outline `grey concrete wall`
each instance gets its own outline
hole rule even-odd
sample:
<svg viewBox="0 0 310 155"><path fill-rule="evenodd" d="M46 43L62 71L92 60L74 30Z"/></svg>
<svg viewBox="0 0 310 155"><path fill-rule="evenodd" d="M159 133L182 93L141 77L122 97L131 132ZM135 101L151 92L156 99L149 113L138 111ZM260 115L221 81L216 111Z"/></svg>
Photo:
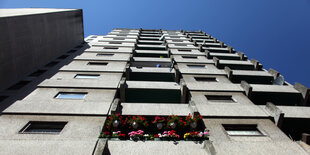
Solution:
<svg viewBox="0 0 310 155"><path fill-rule="evenodd" d="M84 38L82 10L74 10L58 11L55 8L55 12L41 13L31 14L14 16L5 16L0 17L0 27L1 31L0 40L0 45L1 49L0 56L0 91L16 83L24 77L46 64L53 59L61 55L77 45L82 43Z"/></svg>

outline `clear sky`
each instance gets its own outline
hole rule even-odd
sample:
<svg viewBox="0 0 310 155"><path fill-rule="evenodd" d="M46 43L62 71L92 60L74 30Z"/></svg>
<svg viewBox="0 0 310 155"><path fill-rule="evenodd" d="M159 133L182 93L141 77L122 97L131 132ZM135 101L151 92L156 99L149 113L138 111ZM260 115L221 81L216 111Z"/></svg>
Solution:
<svg viewBox="0 0 310 155"><path fill-rule="evenodd" d="M55 8L79 8L83 9L84 19L85 37L92 34L101 35L105 35L114 28L143 28L179 30L202 30L231 46L238 51L242 51L250 58L254 58L260 61L266 69L273 68L280 72L286 78L284 79L292 84L299 82L310 88L310 0L87 0L0 0L0 8L27 8L32 7Z"/></svg>

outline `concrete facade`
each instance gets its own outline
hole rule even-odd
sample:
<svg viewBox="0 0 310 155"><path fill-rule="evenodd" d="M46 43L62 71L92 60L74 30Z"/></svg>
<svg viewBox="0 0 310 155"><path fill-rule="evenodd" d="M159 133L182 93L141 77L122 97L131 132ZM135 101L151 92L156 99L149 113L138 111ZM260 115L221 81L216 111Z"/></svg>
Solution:
<svg viewBox="0 0 310 155"><path fill-rule="evenodd" d="M309 127L301 127L309 122L309 89L299 84L294 86L284 81L276 83L281 74L272 69L268 71L256 60L248 60L247 56L202 31L177 31L142 29L114 29L107 35L91 35L84 39L86 43L74 48L51 63L37 71L33 76L41 74L42 80L37 80L35 88L27 90L19 90L24 96L4 110L0 118L0 148L2 154L121 154L221 154L308 154ZM159 141L149 140L135 142L131 140L116 140L98 137L106 128L106 118L118 112L124 116L135 116L140 115L146 117L149 122L156 116L166 117L172 115L184 117L190 114L200 114L203 118L198 124L199 128L209 130L211 139L202 141L188 141L181 135L180 141ZM149 131L161 132L154 128ZM35 77L27 77L24 81Z"/></svg>

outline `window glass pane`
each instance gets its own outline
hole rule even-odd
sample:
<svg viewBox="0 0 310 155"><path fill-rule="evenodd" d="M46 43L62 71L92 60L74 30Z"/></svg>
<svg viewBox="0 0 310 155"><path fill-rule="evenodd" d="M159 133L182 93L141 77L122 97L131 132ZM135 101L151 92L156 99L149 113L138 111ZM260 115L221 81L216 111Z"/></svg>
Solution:
<svg viewBox="0 0 310 155"><path fill-rule="evenodd" d="M20 132L21 133L60 133L64 127L67 123L68 122L44 122L30 121L24 126Z"/></svg>
<svg viewBox="0 0 310 155"><path fill-rule="evenodd" d="M86 95L86 93L58 93L58 96L57 94L56 98L63 99L84 99L84 98Z"/></svg>
<svg viewBox="0 0 310 155"><path fill-rule="evenodd" d="M216 78L214 77L195 77L193 78L197 81L213 82L217 82Z"/></svg>
<svg viewBox="0 0 310 155"><path fill-rule="evenodd" d="M255 124L223 124L223 126L225 129L228 135L233 136L255 136L264 135L257 129L257 125Z"/></svg>
<svg viewBox="0 0 310 155"><path fill-rule="evenodd" d="M186 65L190 68L205 68L205 65Z"/></svg>
<svg viewBox="0 0 310 155"><path fill-rule="evenodd" d="M227 130L228 135L233 135L231 136L238 135L262 135L259 131L255 130Z"/></svg>
<svg viewBox="0 0 310 155"><path fill-rule="evenodd" d="M75 77L75 78L80 79L96 79L101 75L84 74L77 74Z"/></svg>
<svg viewBox="0 0 310 155"><path fill-rule="evenodd" d="M232 97L233 96L221 95L206 95L204 96L208 99L207 100L214 102L235 102Z"/></svg>
<svg viewBox="0 0 310 155"><path fill-rule="evenodd" d="M197 59L199 57L195 56L182 56L182 58L189 59Z"/></svg>
<svg viewBox="0 0 310 155"><path fill-rule="evenodd" d="M98 54L95 56L113 56L115 54Z"/></svg>
<svg viewBox="0 0 310 155"><path fill-rule="evenodd" d="M104 66L108 64L109 63L99 62L89 62L88 65L103 65Z"/></svg>

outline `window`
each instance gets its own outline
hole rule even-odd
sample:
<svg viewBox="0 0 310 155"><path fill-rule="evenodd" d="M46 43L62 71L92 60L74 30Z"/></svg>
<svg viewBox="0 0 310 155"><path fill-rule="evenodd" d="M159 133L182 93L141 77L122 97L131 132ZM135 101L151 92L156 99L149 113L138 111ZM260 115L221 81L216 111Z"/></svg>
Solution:
<svg viewBox="0 0 310 155"><path fill-rule="evenodd" d="M23 87L29 83L31 82L29 81L21 81L12 86L7 89L9 90L17 90Z"/></svg>
<svg viewBox="0 0 310 155"><path fill-rule="evenodd" d="M182 58L189 59L197 59L199 57L195 56L182 56Z"/></svg>
<svg viewBox="0 0 310 155"><path fill-rule="evenodd" d="M175 46L188 46L185 44L175 44Z"/></svg>
<svg viewBox="0 0 310 155"><path fill-rule="evenodd" d="M59 63L60 62L53 61L44 66L48 67L52 67Z"/></svg>
<svg viewBox="0 0 310 155"><path fill-rule="evenodd" d="M71 50L66 53L73 53L77 51L78 50Z"/></svg>
<svg viewBox="0 0 310 155"><path fill-rule="evenodd" d="M229 136L261 136L263 135L262 132L261 132L257 129L257 125L255 124L223 124L223 126Z"/></svg>
<svg viewBox="0 0 310 155"><path fill-rule="evenodd" d="M186 65L190 68L205 68L205 65Z"/></svg>
<svg viewBox="0 0 310 155"><path fill-rule="evenodd" d="M127 36L127 34L118 34L115 36Z"/></svg>
<svg viewBox="0 0 310 155"><path fill-rule="evenodd" d="M45 72L47 71L45 70L39 70L35 72L29 75L29 76L33 77L37 77L41 75Z"/></svg>
<svg viewBox="0 0 310 155"><path fill-rule="evenodd" d="M101 75L97 74L78 74L73 78L80 79L96 79Z"/></svg>
<svg viewBox="0 0 310 155"><path fill-rule="evenodd" d="M104 49L120 49L117 47L104 47Z"/></svg>
<svg viewBox="0 0 310 155"><path fill-rule="evenodd" d="M58 93L55 97L55 98L60 99L84 99L87 93L81 92L62 92Z"/></svg>
<svg viewBox="0 0 310 155"><path fill-rule="evenodd" d="M198 81L211 82L217 82L216 77L194 77L195 80Z"/></svg>
<svg viewBox="0 0 310 155"><path fill-rule="evenodd" d="M95 56L113 56L115 54L98 54Z"/></svg>
<svg viewBox="0 0 310 155"><path fill-rule="evenodd" d="M122 44L122 42L109 42L109 44Z"/></svg>
<svg viewBox="0 0 310 155"><path fill-rule="evenodd" d="M109 63L103 62L89 62L88 65L101 65L105 66Z"/></svg>
<svg viewBox="0 0 310 155"><path fill-rule="evenodd" d="M187 52L191 52L191 50L179 49L178 50L178 51Z"/></svg>
<svg viewBox="0 0 310 155"><path fill-rule="evenodd" d="M204 96L208 99L207 100L214 102L232 102L232 103L236 101L232 98L232 96L230 95L206 95Z"/></svg>
<svg viewBox="0 0 310 155"><path fill-rule="evenodd" d="M125 38L113 38L113 40L125 40Z"/></svg>
<svg viewBox="0 0 310 155"><path fill-rule="evenodd" d="M67 123L68 122L53 122L35 121L30 121L18 132L21 133L32 133L41 134L57 134L61 132L64 127Z"/></svg>
<svg viewBox="0 0 310 155"><path fill-rule="evenodd" d="M59 57L57 58L59 59L64 59L68 57L68 55L63 55Z"/></svg>

